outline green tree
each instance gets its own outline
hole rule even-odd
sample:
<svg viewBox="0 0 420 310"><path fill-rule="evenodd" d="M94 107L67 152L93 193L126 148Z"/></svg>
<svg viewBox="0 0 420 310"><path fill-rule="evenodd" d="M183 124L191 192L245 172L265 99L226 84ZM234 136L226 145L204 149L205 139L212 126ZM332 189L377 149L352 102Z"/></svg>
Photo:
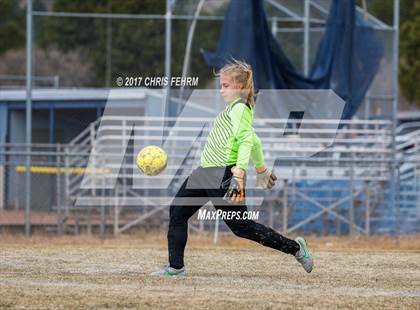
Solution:
<svg viewBox="0 0 420 310"><path fill-rule="evenodd" d="M101 85L105 84L107 41L112 39L111 50L111 59L112 63L111 72L111 87L117 76L163 76L164 72L164 64L165 24L164 20L156 19L137 20L117 19L111 20L96 20L96 26L98 39L97 46L94 52L95 65L98 77L103 77ZM110 7L105 8L107 11L118 14L164 14L165 10L165 1L154 1L150 0L140 1L128 0L130 1L118 0L112 0ZM111 39L108 35L108 29L111 29Z"/></svg>
<svg viewBox="0 0 420 310"><path fill-rule="evenodd" d="M399 14L400 20L400 31L399 46L400 50L399 69L399 84L402 95L408 100L412 102L416 102L420 106L420 61L418 55L420 55L420 5L419 1L413 0L400 0L400 10ZM373 0L368 2L368 11L382 21L389 25L393 25L393 0ZM362 0L358 0L358 4L362 5Z"/></svg>
<svg viewBox="0 0 420 310"><path fill-rule="evenodd" d="M400 31L400 63L399 70L400 68L399 78L401 90L404 97L411 102L415 102L420 106L420 45L420 2L416 2L412 14L413 17L402 23Z"/></svg>
<svg viewBox="0 0 420 310"><path fill-rule="evenodd" d="M26 46L26 2L21 2L14 0L0 0L0 54L12 49L17 50ZM46 10L43 0L33 0L33 10L38 11ZM38 22L34 28L34 35L36 39L43 31L43 22Z"/></svg>
<svg viewBox="0 0 420 310"><path fill-rule="evenodd" d="M96 40L95 25L95 20L91 18L76 18L54 17L40 17L45 19L44 24L45 30L43 34L39 36L39 40L37 43L42 47L54 45L66 52L70 50L79 48L81 47L90 48L94 45ZM54 2L53 10L59 12L82 12L101 13L106 5L106 0L94 0L90 1L78 0L69 1L59 0Z"/></svg>
<svg viewBox="0 0 420 310"><path fill-rule="evenodd" d="M24 11L20 7L18 1L8 0L0 0L0 55L10 49L14 49L22 47L25 45L25 36Z"/></svg>
<svg viewBox="0 0 420 310"><path fill-rule="evenodd" d="M368 6L367 8L368 12L372 14L379 19L385 23L389 25L393 25L393 0L369 0L371 1L366 1ZM400 23L404 23L404 22L412 17L412 11L417 0L400 0L400 11L399 13ZM363 7L362 0L355 1L361 7Z"/></svg>

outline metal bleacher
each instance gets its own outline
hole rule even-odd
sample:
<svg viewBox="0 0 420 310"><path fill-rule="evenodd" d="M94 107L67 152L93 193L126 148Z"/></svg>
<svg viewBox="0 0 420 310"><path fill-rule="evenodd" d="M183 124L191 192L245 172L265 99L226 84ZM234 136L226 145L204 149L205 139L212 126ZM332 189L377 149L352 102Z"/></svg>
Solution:
<svg viewBox="0 0 420 310"><path fill-rule="evenodd" d="M255 173L249 168L247 198L251 210L262 210L260 221L286 233L302 231L306 233L334 234L390 232L398 225L411 225L413 229L418 229L420 216L419 199L419 130L411 131L398 137L395 159L392 146L392 122L384 120L341 120L333 143L329 144L323 135L336 133L334 129L321 129L321 125L332 121L326 120L312 120L313 126L299 129L299 133L278 136L273 134L273 130L264 125L268 120L274 128L284 126L287 120L277 119L255 119L254 126L263 143L266 161L275 164L274 170L279 179L277 188L269 193L253 188ZM141 146L162 143L162 125L159 118L104 116L93 123L73 140L66 148L65 166L85 168L96 157L97 173L84 174L104 181L115 178L117 183L111 188L82 189L80 185L84 175L66 173L64 183L65 199L57 209L66 216L77 216L81 225L85 223L89 228L89 218L96 215L101 218L102 230L111 225L115 235L135 226L160 227L167 225L167 207L182 182L198 164L200 151L204 144L208 128L204 128L202 136L198 136L194 126L174 127L167 125L163 128L166 139L164 148L170 159L178 159L178 164L172 165L170 160L164 174L154 177L153 181L168 185L162 188L135 188L134 182L147 182L148 178L142 175L135 166L134 159ZM397 177L401 177L401 183L398 208L390 202L390 185L393 175L393 164L399 163ZM214 224L192 219L190 228L201 231L211 229ZM115 165L109 159L113 157L124 157L120 165ZM184 124L197 122L195 118L185 118ZM396 224L395 218L396 211L401 217ZM305 138L307 134L314 134L312 138ZM187 141L195 141L190 146ZM106 172L100 173L102 167Z"/></svg>

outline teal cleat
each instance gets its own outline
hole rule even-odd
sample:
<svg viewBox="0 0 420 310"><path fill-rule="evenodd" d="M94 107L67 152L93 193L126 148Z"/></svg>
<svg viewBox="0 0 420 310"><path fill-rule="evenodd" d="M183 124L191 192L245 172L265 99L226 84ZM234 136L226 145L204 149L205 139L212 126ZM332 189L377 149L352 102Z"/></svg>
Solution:
<svg viewBox="0 0 420 310"><path fill-rule="evenodd" d="M294 240L299 244L300 248L300 249L295 255L296 260L301 264L307 273L310 273L312 270L314 265L312 255L309 253L306 240L302 237L298 237Z"/></svg>
<svg viewBox="0 0 420 310"><path fill-rule="evenodd" d="M185 266L180 269L177 269L173 268L168 265L166 266L160 270L153 272L149 275L154 276L186 276Z"/></svg>

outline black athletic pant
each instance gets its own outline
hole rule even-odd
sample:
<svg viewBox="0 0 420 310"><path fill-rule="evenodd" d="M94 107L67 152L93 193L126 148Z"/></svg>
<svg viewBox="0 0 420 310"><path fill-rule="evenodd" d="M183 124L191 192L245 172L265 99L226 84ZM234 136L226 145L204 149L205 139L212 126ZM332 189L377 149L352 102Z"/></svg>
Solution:
<svg viewBox="0 0 420 310"><path fill-rule="evenodd" d="M232 166L220 168L219 167L209 168L198 167L184 182L175 197L170 207L170 217L169 228L167 236L168 240L169 260L170 266L178 269L184 267L184 250L186 245L188 234L188 219L199 209L210 200L216 209L222 209L222 211L234 211L241 212L240 219L234 219L224 220L227 225L231 230L237 236L255 241L265 246L293 255L300 249L298 243L281 235L272 229L263 225L247 219L242 219L242 212L247 210L245 203L237 203L229 204L221 199L226 192L232 173L230 169ZM222 183L225 182L223 187L220 182L221 175L223 175Z"/></svg>

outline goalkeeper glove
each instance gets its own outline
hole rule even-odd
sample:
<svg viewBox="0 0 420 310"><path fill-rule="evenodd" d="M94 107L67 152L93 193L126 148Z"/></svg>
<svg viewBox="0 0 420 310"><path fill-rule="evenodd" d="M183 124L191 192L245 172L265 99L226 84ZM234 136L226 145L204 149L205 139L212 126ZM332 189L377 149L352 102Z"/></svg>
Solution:
<svg viewBox="0 0 420 310"><path fill-rule="evenodd" d="M267 168L262 172L257 173L256 187L257 186L259 186L263 188L264 189L269 189L273 188L277 179L273 172Z"/></svg>
<svg viewBox="0 0 420 310"><path fill-rule="evenodd" d="M235 166L236 167L232 167L231 172L232 170L233 175L231 179L229 187L223 198L223 200L224 200L230 203L237 202L241 202L244 200L245 172L244 170Z"/></svg>

